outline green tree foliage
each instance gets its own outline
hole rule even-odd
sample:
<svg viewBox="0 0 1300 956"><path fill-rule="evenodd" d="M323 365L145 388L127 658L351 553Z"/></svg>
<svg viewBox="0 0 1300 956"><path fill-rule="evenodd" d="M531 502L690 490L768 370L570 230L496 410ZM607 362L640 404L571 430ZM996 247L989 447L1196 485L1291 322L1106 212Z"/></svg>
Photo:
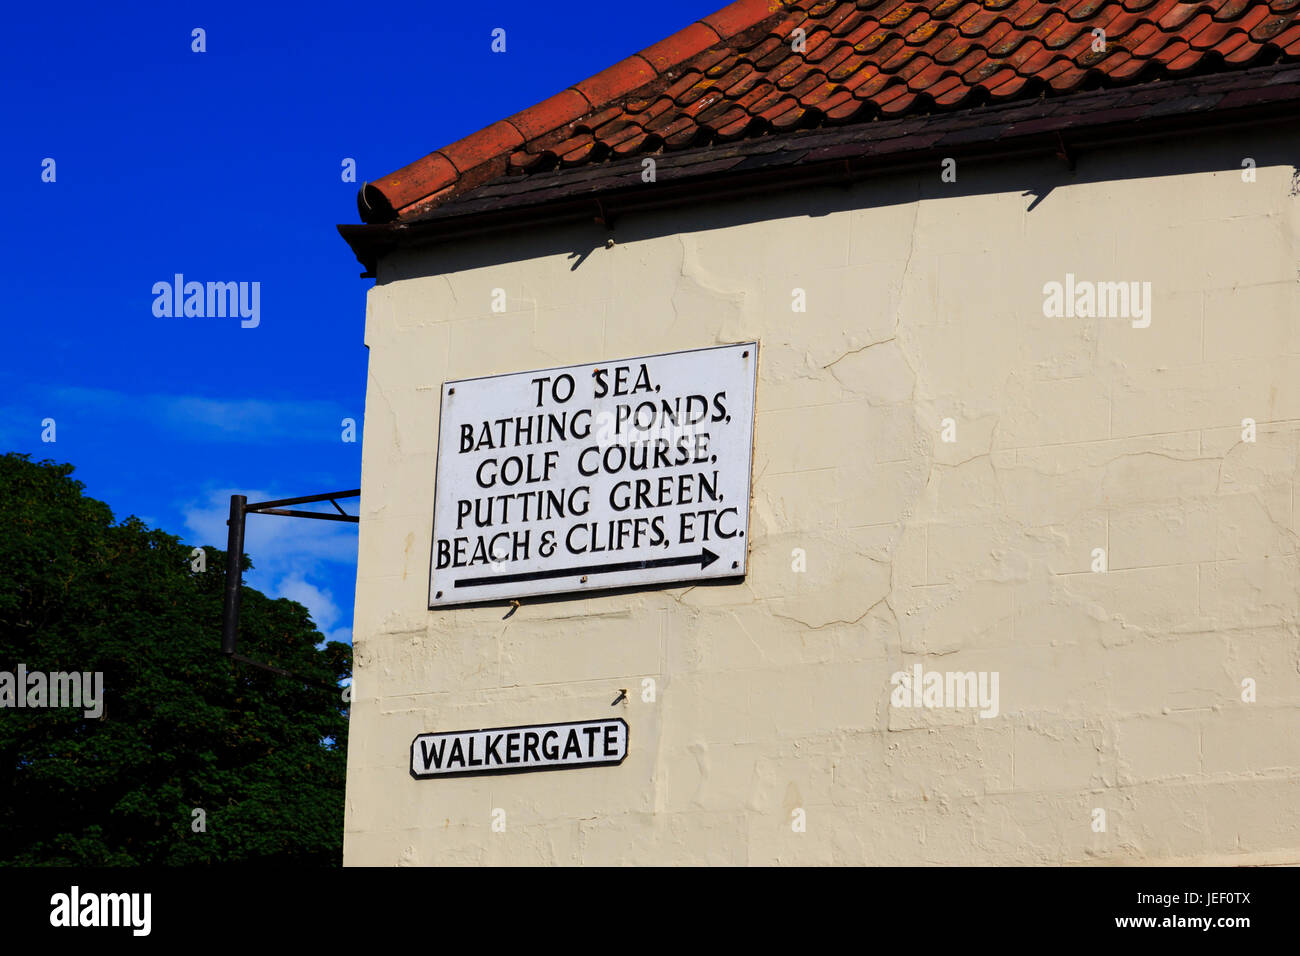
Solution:
<svg viewBox="0 0 1300 956"><path fill-rule="evenodd" d="M220 635L225 553L208 546L205 573L191 571L191 546L132 517L116 523L107 505L84 495L71 466L9 453L0 457L0 670L12 672L23 662L29 672L103 672L104 711L96 720L75 709L0 709L0 864L138 865L272 862L305 865L337 865L341 861L347 710L338 681L351 675L351 648L335 641L317 650L321 636L302 605L242 589L240 653L290 671L300 679L282 677L221 656ZM195 808L206 811L206 832L194 832Z"/></svg>

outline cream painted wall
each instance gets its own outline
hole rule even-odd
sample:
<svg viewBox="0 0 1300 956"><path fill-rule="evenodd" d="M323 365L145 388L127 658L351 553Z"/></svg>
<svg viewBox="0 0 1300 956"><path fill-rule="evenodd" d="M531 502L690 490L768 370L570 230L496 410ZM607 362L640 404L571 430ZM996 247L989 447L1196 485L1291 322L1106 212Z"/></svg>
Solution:
<svg viewBox="0 0 1300 956"><path fill-rule="evenodd" d="M593 225L395 253L382 264L365 318L370 361L366 408L345 845L347 865L395 864L1300 862L1300 604L1294 500L1300 450L1300 201L1291 163L1300 160L1300 134L1271 134L1086 155L1074 174L1052 160L959 168L956 185L927 174L620 220L612 249ZM600 596L438 612L426 611L440 385L444 380L751 340L760 340L749 575L745 583ZM408 776L408 748L416 733L616 716L630 723L630 755L620 767L419 781ZM891 707L891 675L920 662L926 670L998 672L1000 713ZM1082 280L1151 282L1153 321L1043 317L1043 285L1070 272ZM1257 182L1242 182L1241 157L1259 162ZM791 313L793 288L807 290L807 313ZM492 289L506 290L508 312L490 312ZM1240 440L1244 417L1259 422L1256 443ZM1093 548L1105 548L1110 570L1093 573ZM1257 681L1257 702L1241 701L1242 679ZM955 420L956 442L940 441L942 419ZM642 702L643 678L657 682L656 702ZM792 571L794 548L806 552L807 572ZM1106 832L1093 831L1094 808L1106 811ZM791 829L795 810L805 811L806 833Z"/></svg>

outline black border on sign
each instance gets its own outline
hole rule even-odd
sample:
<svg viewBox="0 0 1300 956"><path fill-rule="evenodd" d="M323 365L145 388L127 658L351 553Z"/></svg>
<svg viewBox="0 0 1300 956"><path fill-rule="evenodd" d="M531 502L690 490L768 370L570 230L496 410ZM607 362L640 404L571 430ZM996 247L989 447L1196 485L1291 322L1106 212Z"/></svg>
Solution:
<svg viewBox="0 0 1300 956"><path fill-rule="evenodd" d="M430 554L426 597L427 611L439 611L508 604L512 600L574 598L604 591L655 588L711 582L726 583L739 583L747 578L749 557L752 543L748 535L751 527L753 491L753 450L756 442L757 410L757 378L759 358L759 340L753 340L614 359L503 373L444 381L440 387L438 446L435 462L433 513L431 521ZM635 584L616 582L533 595L511 597L501 596L433 605L433 589L432 582L436 552L437 478L443 449L441 440L448 386L503 377L547 371L556 372L606 364L613 364L721 349L729 349L749 346L754 350L751 413L751 442L747 472L747 492L743 567L737 572Z"/></svg>
<svg viewBox="0 0 1300 956"><path fill-rule="evenodd" d="M424 732L416 735L409 746L408 768L411 777L416 780L438 779L453 777L498 775L545 771L552 771L621 765L630 751L630 727L623 717L607 718L596 718L583 720L447 731ZM623 755L616 760L585 761L581 763L561 764L524 767L501 767L489 769L472 769L423 774L417 774L415 770L414 745L423 736L450 736L467 734L505 732L515 730L566 727L617 722L623 724L625 745Z"/></svg>

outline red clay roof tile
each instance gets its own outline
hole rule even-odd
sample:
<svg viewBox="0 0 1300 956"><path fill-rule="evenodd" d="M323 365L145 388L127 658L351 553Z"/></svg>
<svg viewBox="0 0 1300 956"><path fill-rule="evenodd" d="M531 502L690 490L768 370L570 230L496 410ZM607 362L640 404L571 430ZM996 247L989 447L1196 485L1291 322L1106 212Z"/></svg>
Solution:
<svg viewBox="0 0 1300 956"><path fill-rule="evenodd" d="M792 41L784 37L773 35L764 38L759 44L747 52L746 59L760 69L766 69L782 61L792 51Z"/></svg>
<svg viewBox="0 0 1300 956"><path fill-rule="evenodd" d="M1156 22L1162 31L1169 32L1177 31L1200 9L1195 3L1180 2L1169 7Z"/></svg>
<svg viewBox="0 0 1300 956"><path fill-rule="evenodd" d="M617 144L611 144L613 154L617 157L622 157L630 155L640 150L644 143L650 137L643 131L637 130L636 135L631 136L626 140Z"/></svg>
<svg viewBox="0 0 1300 956"><path fill-rule="evenodd" d="M771 36L784 42L792 41L795 34L795 29L803 29L806 35L818 25L817 21L808 24L808 13L800 9L795 9L779 22L767 29Z"/></svg>
<svg viewBox="0 0 1300 956"><path fill-rule="evenodd" d="M818 60L814 64L821 73L828 75L837 68L847 63L857 55L852 47L846 44L840 44L830 55Z"/></svg>
<svg viewBox="0 0 1300 956"><path fill-rule="evenodd" d="M1192 72L1215 72L1277 59L1300 59L1300 0L1213 0L1201 3L1172 0L1071 0L1051 4L1020 0L740 0L574 86L366 186L364 195L381 201L358 204L366 221L415 218L502 175L530 176L553 167L600 163L610 158L753 136L777 135L790 128L838 124L962 107L978 88L994 99L1069 94L1081 86L1113 86ZM1106 49L1094 51L1094 28L1106 31ZM802 52L794 51L795 28L805 31Z"/></svg>
<svg viewBox="0 0 1300 956"><path fill-rule="evenodd" d="M892 76L882 72L874 65L867 69L860 70L843 82L842 87L859 99L868 97L880 90L892 80Z"/></svg>
<svg viewBox="0 0 1300 956"><path fill-rule="evenodd" d="M810 108L819 108L836 92L842 89L839 85L823 78L820 83L807 93L800 96L801 103Z"/></svg>
<svg viewBox="0 0 1300 956"><path fill-rule="evenodd" d="M872 20L869 14L862 10L853 10L848 16L834 27L830 32L836 37L848 37Z"/></svg>
<svg viewBox="0 0 1300 956"><path fill-rule="evenodd" d="M895 116L904 112L916 100L916 94L907 90L906 86L900 85L895 85L882 92L877 100L882 116Z"/></svg>
<svg viewBox="0 0 1300 956"><path fill-rule="evenodd" d="M440 150L441 157L450 161L457 174L455 182L470 187L478 185L505 173L509 155L525 141L513 125L504 121L498 122Z"/></svg>
<svg viewBox="0 0 1300 956"><path fill-rule="evenodd" d="M1062 4L1062 8L1070 19L1078 21L1090 18L1096 14L1105 4L1105 0L1077 0L1072 3Z"/></svg>
<svg viewBox="0 0 1300 956"><path fill-rule="evenodd" d="M1300 54L1300 23L1296 23L1277 35L1270 41L1289 54Z"/></svg>
<svg viewBox="0 0 1300 956"><path fill-rule="evenodd" d="M807 63L816 63L841 46L828 30L817 30L807 37L803 58Z"/></svg>
<svg viewBox="0 0 1300 956"><path fill-rule="evenodd" d="M738 137L755 121L750 113L738 107L733 107L733 112L719 121L716 133L719 138L725 140Z"/></svg>
<svg viewBox="0 0 1300 956"><path fill-rule="evenodd" d="M1191 48L1187 48L1181 55L1169 60L1166 64L1167 69L1172 73L1177 73L1192 69L1199 61L1201 57L1201 51Z"/></svg>
<svg viewBox="0 0 1300 956"><path fill-rule="evenodd" d="M707 75L717 75L728 68L733 59L728 52L715 46L708 49L686 60L683 65L699 70Z"/></svg>
<svg viewBox="0 0 1300 956"><path fill-rule="evenodd" d="M713 29L720 39L724 39L758 23L771 14L774 8L768 0L740 0L704 18L700 21Z"/></svg>
<svg viewBox="0 0 1300 956"><path fill-rule="evenodd" d="M971 98L973 90L961 80L960 76L952 75L937 83L929 92L934 98L937 105L941 107L956 105Z"/></svg>
<svg viewBox="0 0 1300 956"><path fill-rule="evenodd" d="M1234 64L1244 64L1254 58L1262 50L1262 45L1247 39L1243 44L1232 52L1224 56L1224 62Z"/></svg>
<svg viewBox="0 0 1300 956"><path fill-rule="evenodd" d="M574 166L583 164L593 151L596 144L592 141L580 145L571 151L562 155L561 160L562 164L566 166Z"/></svg>
<svg viewBox="0 0 1300 956"><path fill-rule="evenodd" d="M1008 57L1008 61L1021 75L1032 76L1061 54L1047 48L1043 42L1037 38L1031 38L1019 47L1012 56Z"/></svg>
<svg viewBox="0 0 1300 956"><path fill-rule="evenodd" d="M1167 65L1178 59L1185 53L1191 50L1190 46L1185 40L1179 39L1175 39L1166 45L1155 55L1154 59Z"/></svg>
<svg viewBox="0 0 1300 956"><path fill-rule="evenodd" d="M655 78L656 74L654 69L647 60L637 55L634 55L579 83L572 87L584 95L595 109L602 107L612 99L629 93L638 87Z"/></svg>
<svg viewBox="0 0 1300 956"><path fill-rule="evenodd" d="M1219 6L1214 15L1215 19L1227 21L1239 18L1243 12L1254 5L1253 0L1228 0Z"/></svg>
<svg viewBox="0 0 1300 956"><path fill-rule="evenodd" d="M855 46L882 29L878 21L868 15L863 21L841 37L844 43Z"/></svg>
<svg viewBox="0 0 1300 956"><path fill-rule="evenodd" d="M945 65L936 63L928 57L918 56L904 71L900 71L899 76L907 80L909 88L918 92L927 91L946 76L952 73L951 69Z"/></svg>
<svg viewBox="0 0 1300 956"><path fill-rule="evenodd" d="M847 21L858 16L859 12L852 4L842 3L834 3L824 15L816 18L820 26L824 27L832 32L836 32Z"/></svg>
<svg viewBox="0 0 1300 956"><path fill-rule="evenodd" d="M702 23L697 22L646 49L639 55L648 62L653 69L660 73L714 45L720 37L713 30Z"/></svg>
<svg viewBox="0 0 1300 956"><path fill-rule="evenodd" d="M892 29L896 27L911 15L917 4L901 1L886 0L873 5L873 12L876 17L883 25Z"/></svg>
<svg viewBox="0 0 1300 956"><path fill-rule="evenodd" d="M1266 19L1253 29L1249 31L1251 38L1257 40L1269 40L1285 29L1291 22L1291 17L1277 16Z"/></svg>
<svg viewBox="0 0 1300 956"><path fill-rule="evenodd" d="M785 98L762 114L763 118L779 128L795 125L799 117L803 112L797 101L792 98Z"/></svg>
<svg viewBox="0 0 1300 956"><path fill-rule="evenodd" d="M697 140L703 132L699 126L690 117L683 117L662 132L665 145L674 148L683 148Z"/></svg>
<svg viewBox="0 0 1300 956"><path fill-rule="evenodd" d="M962 78L977 66L991 60L986 51L981 48L973 47L968 50L965 55L955 62L947 64L951 72ZM1046 62L1056 58L1058 54L1051 52ZM1008 61L1014 65L1014 60Z"/></svg>
<svg viewBox="0 0 1300 956"><path fill-rule="evenodd" d="M568 89L534 106L508 117L506 121L515 127L526 141L579 118L590 110L590 105L584 96L572 89Z"/></svg>
<svg viewBox="0 0 1300 956"><path fill-rule="evenodd" d="M879 25L854 46L855 51L861 53L870 53L877 50L890 40L892 35L887 28Z"/></svg>
<svg viewBox="0 0 1300 956"><path fill-rule="evenodd" d="M1271 12L1268 6L1264 4L1260 4L1245 11L1238 20L1236 25L1245 32L1253 34L1255 28L1269 19ZM1287 22L1293 21L1294 17L1284 17Z"/></svg>
<svg viewBox="0 0 1300 956"><path fill-rule="evenodd" d="M1135 76L1146 68L1148 61L1135 57L1127 50L1119 50L1109 67L1109 75L1125 79Z"/></svg>
<svg viewBox="0 0 1300 956"><path fill-rule="evenodd" d="M983 40L984 45L990 56L1001 59L1005 59L1031 38L1024 32L1015 30L1010 23L1003 21L995 26Z"/></svg>
<svg viewBox="0 0 1300 956"><path fill-rule="evenodd" d="M788 83L784 81L793 76L802 68L806 68L807 64L800 55L791 53L785 60L768 72L769 81L785 89L797 82L797 78Z"/></svg>
<svg viewBox="0 0 1300 956"><path fill-rule="evenodd" d="M1207 15L1207 24L1192 36L1190 29L1182 33L1188 39L1194 49L1203 51L1211 48L1237 27L1232 23L1215 22L1212 17Z"/></svg>

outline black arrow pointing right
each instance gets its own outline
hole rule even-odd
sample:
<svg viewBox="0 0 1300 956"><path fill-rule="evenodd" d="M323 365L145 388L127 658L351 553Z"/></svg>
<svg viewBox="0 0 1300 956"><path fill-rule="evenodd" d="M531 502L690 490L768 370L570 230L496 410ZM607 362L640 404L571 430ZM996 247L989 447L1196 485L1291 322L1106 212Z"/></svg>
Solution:
<svg viewBox="0 0 1300 956"><path fill-rule="evenodd" d="M703 547L699 554L648 560L626 562L510 574L497 574L457 579L454 584L454 588L471 587L495 584L505 584L537 580L642 570L654 568L699 564L701 571L717 560L718 555Z"/></svg>

